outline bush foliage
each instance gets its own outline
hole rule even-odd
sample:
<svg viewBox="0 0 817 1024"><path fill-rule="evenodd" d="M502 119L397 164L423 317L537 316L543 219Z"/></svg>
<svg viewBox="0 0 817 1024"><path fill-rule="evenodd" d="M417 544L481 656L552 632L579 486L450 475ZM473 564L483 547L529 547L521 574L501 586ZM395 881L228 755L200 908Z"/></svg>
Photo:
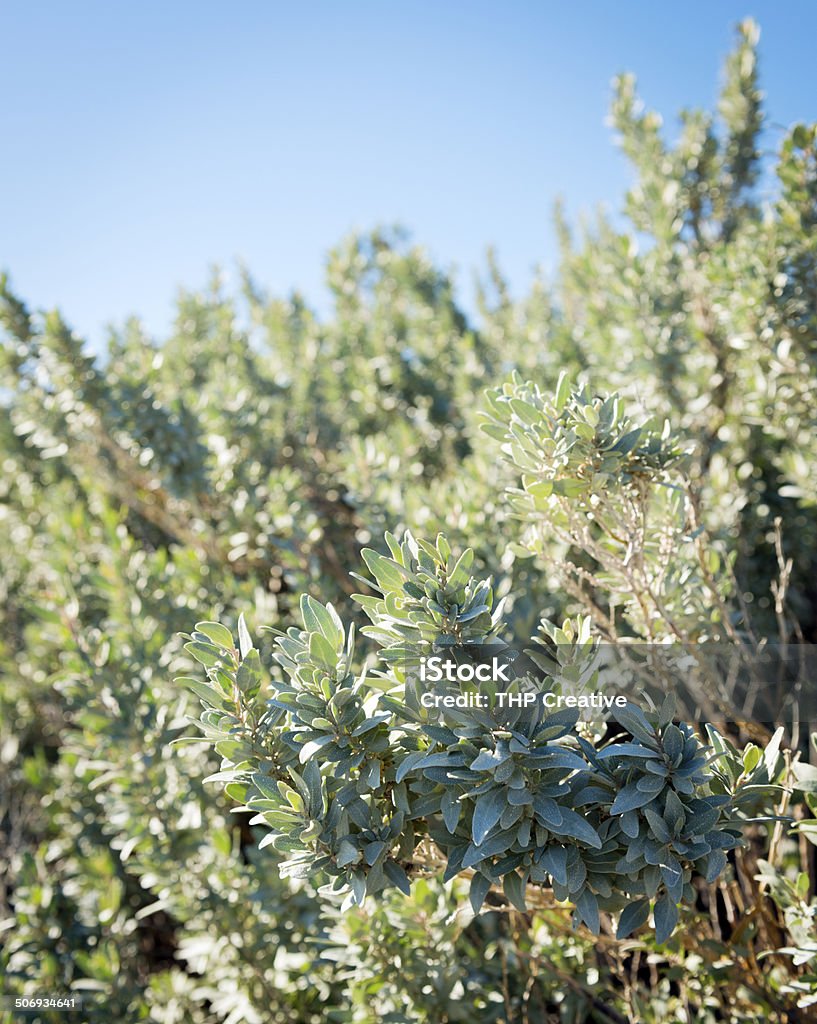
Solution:
<svg viewBox="0 0 817 1024"><path fill-rule="evenodd" d="M4 551L0 707L0 965L11 996L77 992L85 1003L74 1019L173 1022L624 1022L807 1021L817 999L814 856L817 780L806 722L674 723L671 701L645 715L632 706L606 727L564 715L529 723L469 712L432 721L412 700L404 667L438 637L540 640L555 681L574 680L597 645L681 644L705 681L709 641L752 652L771 642L816 642L817 126L797 125L776 137L763 121L753 24L743 25L727 65L717 113L687 112L672 143L625 75L616 84L612 118L635 175L622 218L600 217L575 237L559 216L559 274L515 300L490 256L475 319L459 308L451 279L396 229L345 239L328 258L333 313L320 320L302 296L268 297L248 275L233 294L216 277L206 291L181 294L171 336L156 342L134 320L111 334L105 355L93 357L57 312L33 312L2 282L0 542ZM31 1020L67 1020L48 1010Z"/></svg>

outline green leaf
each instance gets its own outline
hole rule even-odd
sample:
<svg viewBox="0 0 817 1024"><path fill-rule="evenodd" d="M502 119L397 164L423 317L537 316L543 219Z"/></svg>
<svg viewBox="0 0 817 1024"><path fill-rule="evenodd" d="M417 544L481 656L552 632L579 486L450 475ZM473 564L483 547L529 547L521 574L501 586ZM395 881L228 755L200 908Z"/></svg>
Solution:
<svg viewBox="0 0 817 1024"><path fill-rule="evenodd" d="M559 885L567 886L567 852L565 848L557 845L551 845L546 848L542 858L542 864L545 869Z"/></svg>
<svg viewBox="0 0 817 1024"><path fill-rule="evenodd" d="M534 425L541 421L541 414L535 407L526 402L519 399L511 399L509 405L516 416L526 425Z"/></svg>
<svg viewBox="0 0 817 1024"><path fill-rule="evenodd" d="M616 939L622 939L626 938L646 922L649 914L650 904L648 899L642 898L628 904L623 911L620 917L616 933Z"/></svg>
<svg viewBox="0 0 817 1024"><path fill-rule="evenodd" d="M332 735L327 735L305 742L299 752L299 762L303 764L308 761L325 746L334 741L335 737Z"/></svg>
<svg viewBox="0 0 817 1024"><path fill-rule="evenodd" d="M621 814L643 807L655 799L656 794L652 792L643 792L634 783L627 786L618 793L610 809L610 813L614 815Z"/></svg>
<svg viewBox="0 0 817 1024"><path fill-rule="evenodd" d="M522 912L526 912L525 890L526 886L524 879L514 871L505 875L503 879L503 891L513 906Z"/></svg>
<svg viewBox="0 0 817 1024"><path fill-rule="evenodd" d="M193 677L179 677L174 681L183 685L201 699L206 705L224 710L230 709L231 705L226 698L224 693Z"/></svg>
<svg viewBox="0 0 817 1024"><path fill-rule="evenodd" d="M621 824L622 830L629 838L634 839L638 837L640 829L640 824L638 816L635 810L624 813L621 818Z"/></svg>
<svg viewBox="0 0 817 1024"><path fill-rule="evenodd" d="M386 591L402 591L403 583L412 576L405 568L392 559L388 558L369 548L364 548L361 553L362 558L382 589Z"/></svg>
<svg viewBox="0 0 817 1024"><path fill-rule="evenodd" d="M662 843L670 843L672 840L672 834L670 829L664 819L656 812L649 808L646 808L644 813L652 832L658 841Z"/></svg>
<svg viewBox="0 0 817 1024"><path fill-rule="evenodd" d="M672 763L678 765L683 754L685 741L683 734L677 726L670 724L665 729L662 736L662 741L665 753Z"/></svg>
<svg viewBox="0 0 817 1024"><path fill-rule="evenodd" d="M472 823L472 837L474 845L478 847L482 844L488 834L498 822L507 804L507 797L504 789L494 788L478 797L475 805Z"/></svg>
<svg viewBox="0 0 817 1024"><path fill-rule="evenodd" d="M280 804L282 795L278 783L268 775L266 775L260 772L256 772L251 776L252 782L258 791L266 798L272 800L277 804Z"/></svg>
<svg viewBox="0 0 817 1024"><path fill-rule="evenodd" d="M793 830L801 834L810 842L814 845L817 845L817 819L802 819L794 825Z"/></svg>
<svg viewBox="0 0 817 1024"><path fill-rule="evenodd" d="M446 564L451 555L451 548L444 534L439 533L436 540L436 545L438 554L442 563Z"/></svg>
<svg viewBox="0 0 817 1024"><path fill-rule="evenodd" d="M251 697L257 693L260 687L262 676L260 657L258 651L253 648L240 664L236 673L236 683L241 691Z"/></svg>
<svg viewBox="0 0 817 1024"><path fill-rule="evenodd" d="M476 865L488 858L500 854L505 854L515 838L515 832L508 833L501 832L487 839L480 846L470 843L464 852L461 867L465 869Z"/></svg>
<svg viewBox="0 0 817 1024"><path fill-rule="evenodd" d="M655 745L655 733L641 710L635 705L629 703L623 708L616 706L611 709L612 717L637 739L644 741L648 746Z"/></svg>
<svg viewBox="0 0 817 1024"><path fill-rule="evenodd" d="M391 713L387 712L379 712L366 719L358 726L353 730L352 735L356 737L364 734L374 729L381 724L389 720L393 717Z"/></svg>
<svg viewBox="0 0 817 1024"><path fill-rule="evenodd" d="M553 494L553 481L549 480L545 480L525 484L525 489L533 498L547 499ZM530 556L530 552L526 550L524 557Z"/></svg>
<svg viewBox="0 0 817 1024"><path fill-rule="evenodd" d="M677 901L681 899L683 894L683 877L680 865L673 856L668 856L666 863L659 864L662 878L670 896Z"/></svg>
<svg viewBox="0 0 817 1024"><path fill-rule="evenodd" d="M490 610L487 605L482 604L471 608L466 612L457 616L457 621L461 623L470 622L482 615L486 614L490 614Z"/></svg>
<svg viewBox="0 0 817 1024"><path fill-rule="evenodd" d="M306 765L303 771L303 779L308 791L310 811L313 817L321 815L323 802L322 791L322 780L319 766L316 761L310 760ZM291 768L289 773L294 774L294 772Z"/></svg>
<svg viewBox="0 0 817 1024"><path fill-rule="evenodd" d="M506 428L497 424L489 422L481 422L479 426L480 430L485 433L493 439L498 441L503 442L508 438L508 433Z"/></svg>
<svg viewBox="0 0 817 1024"><path fill-rule="evenodd" d="M381 840L376 840L367 844L364 848L364 858L368 866L373 866L380 856L386 849L386 843Z"/></svg>
<svg viewBox="0 0 817 1024"><path fill-rule="evenodd" d="M707 865L705 877L707 883L714 883L726 866L727 860L726 854L721 850L714 850L707 856Z"/></svg>
<svg viewBox="0 0 817 1024"><path fill-rule="evenodd" d="M580 771L586 769L586 762L578 755L571 751L551 747L541 751L534 749L526 758L526 763L532 767L544 769L562 768L572 771Z"/></svg>
<svg viewBox="0 0 817 1024"><path fill-rule="evenodd" d="M554 406L557 413L559 413L564 409L571 391L571 384L567 370L562 370L559 375L555 393Z"/></svg>
<svg viewBox="0 0 817 1024"><path fill-rule="evenodd" d="M611 450L619 454L629 454L636 446L642 434L642 428L635 428L621 437L617 443L613 446Z"/></svg>
<svg viewBox="0 0 817 1024"><path fill-rule="evenodd" d="M600 760L616 757L631 757L645 759L651 759L655 757L655 751L636 743L613 743L603 749L598 755Z"/></svg>
<svg viewBox="0 0 817 1024"><path fill-rule="evenodd" d="M238 621L238 626L239 648L242 659L246 658L253 646L252 640L248 631L243 614L240 614Z"/></svg>
<svg viewBox="0 0 817 1024"><path fill-rule="evenodd" d="M586 887L576 901L576 907L579 916L588 928L594 935L598 935L600 931L600 918L597 897Z"/></svg>
<svg viewBox="0 0 817 1024"><path fill-rule="evenodd" d="M355 902L358 906L362 905L365 899L367 886L367 880L365 874L360 871L353 871L350 882Z"/></svg>
<svg viewBox="0 0 817 1024"><path fill-rule="evenodd" d="M205 635L217 645L229 650L233 649L233 638L229 629L223 625L217 622L204 621L196 623L195 630Z"/></svg>
<svg viewBox="0 0 817 1024"><path fill-rule="evenodd" d="M665 943L671 936L678 922L678 907L666 892L656 903L654 912L656 941L659 945Z"/></svg>
<svg viewBox="0 0 817 1024"><path fill-rule="evenodd" d="M665 788L667 784L667 778L649 773L639 778L636 783L637 788L643 792L648 793L656 794Z"/></svg>
<svg viewBox="0 0 817 1024"><path fill-rule="evenodd" d="M659 711L658 718L658 725L662 728L670 724L675 714L677 702L674 694L671 692L666 695Z"/></svg>
<svg viewBox="0 0 817 1024"><path fill-rule="evenodd" d="M480 872L475 872L471 880L469 896L470 903L474 914L478 914L491 887L492 883L490 879Z"/></svg>
<svg viewBox="0 0 817 1024"><path fill-rule="evenodd" d="M579 497L587 491L589 484L585 481L577 479L571 479L566 477L553 482L554 493L561 495L568 498L574 498Z"/></svg>
<svg viewBox="0 0 817 1024"><path fill-rule="evenodd" d="M817 767L807 763L797 762L792 765L791 769L795 779L793 783L793 788L799 791L807 793L817 793Z"/></svg>
<svg viewBox="0 0 817 1024"><path fill-rule="evenodd" d="M447 585L451 590L456 590L463 586L468 582L470 569L474 559L474 550L469 548L463 551L457 562L449 575Z"/></svg>
<svg viewBox="0 0 817 1024"><path fill-rule="evenodd" d="M331 672L335 670L337 666L337 654L326 639L321 633L311 633L309 639L309 655L312 662L326 669Z"/></svg>
<svg viewBox="0 0 817 1024"><path fill-rule="evenodd" d="M336 862L338 867L342 868L358 861L360 852L355 845L348 840L344 839L339 844Z"/></svg>
<svg viewBox="0 0 817 1024"><path fill-rule="evenodd" d="M503 755L496 751L483 750L479 754L469 766L471 771L480 772L493 772L496 768L510 757L510 751Z"/></svg>
<svg viewBox="0 0 817 1024"><path fill-rule="evenodd" d="M310 632L320 632L330 645L335 653L343 642L343 631L341 622L331 605L325 606L307 595L303 595L301 599L300 608L305 627Z"/></svg>
<svg viewBox="0 0 817 1024"><path fill-rule="evenodd" d="M664 819L675 836L680 835L686 819L686 810L680 799L673 790L668 790L666 797L666 801L664 815Z"/></svg>
<svg viewBox="0 0 817 1024"><path fill-rule="evenodd" d="M410 881L405 871L402 866L393 860L388 860L384 866L384 873L395 886L407 896L411 894L411 888Z"/></svg>
<svg viewBox="0 0 817 1024"><path fill-rule="evenodd" d="M744 751L742 759L744 770L747 775L751 773L760 761L762 753L759 747L751 742Z"/></svg>
<svg viewBox="0 0 817 1024"><path fill-rule="evenodd" d="M562 821L558 826L548 825L549 830L560 836L566 836L577 839L587 845L600 850L603 844L599 835L586 819L577 813L565 807L560 806Z"/></svg>
<svg viewBox="0 0 817 1024"><path fill-rule="evenodd" d="M379 788L381 779L381 762L378 758L374 758L369 762L368 766L365 770L361 769L361 779L370 789L374 790Z"/></svg>
<svg viewBox="0 0 817 1024"><path fill-rule="evenodd" d="M534 798L534 808L537 815L545 826L549 828L561 826L564 820L562 810L553 798L544 796L540 794L536 794Z"/></svg>
<svg viewBox="0 0 817 1024"><path fill-rule="evenodd" d="M406 775L416 769L417 765L426 757L426 751L422 750L420 751L415 751L405 756L398 766L395 775L395 781L398 783L402 782Z"/></svg>
<svg viewBox="0 0 817 1024"><path fill-rule="evenodd" d="M764 763L768 776L770 782L774 782L776 777L776 768L779 756L780 748L784 732L784 727L780 726L776 730L764 751L763 755Z"/></svg>
<svg viewBox="0 0 817 1024"><path fill-rule="evenodd" d="M210 668L215 666L224 660L224 653L222 649L216 646L195 641L185 643L184 648L192 657L206 668Z"/></svg>
<svg viewBox="0 0 817 1024"><path fill-rule="evenodd" d="M441 811L447 829L449 833L453 834L456 830L461 814L462 806L457 794L453 789L447 789L443 795L441 802Z"/></svg>
<svg viewBox="0 0 817 1024"><path fill-rule="evenodd" d="M203 783L216 782L232 782L243 777L245 772L237 770L223 770L209 775L203 779Z"/></svg>

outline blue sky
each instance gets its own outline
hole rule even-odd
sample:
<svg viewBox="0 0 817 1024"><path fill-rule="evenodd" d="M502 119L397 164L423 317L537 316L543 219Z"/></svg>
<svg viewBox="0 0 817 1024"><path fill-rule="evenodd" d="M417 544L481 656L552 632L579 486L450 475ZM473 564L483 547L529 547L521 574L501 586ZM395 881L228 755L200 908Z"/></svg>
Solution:
<svg viewBox="0 0 817 1024"><path fill-rule="evenodd" d="M0 162L0 268L10 271L14 287L35 307L59 306L75 329L99 346L109 324L138 312L154 334L167 331L177 286L199 287L215 262L230 272L238 258L274 293L300 288L320 310L326 307L323 270L325 251L350 229L400 222L445 266L455 266L464 301L487 244L494 244L515 293L525 292L534 264L554 265L553 200L563 196L571 218L601 203L618 210L630 175L605 122L613 74L633 70L646 103L661 112L671 135L679 107L712 104L735 23L750 13L761 23L762 78L771 121L778 125L817 118L817 5L809 0L722 2L473 2L224 2L148 0L138 4L5 0L0 5L2 158Z"/></svg>

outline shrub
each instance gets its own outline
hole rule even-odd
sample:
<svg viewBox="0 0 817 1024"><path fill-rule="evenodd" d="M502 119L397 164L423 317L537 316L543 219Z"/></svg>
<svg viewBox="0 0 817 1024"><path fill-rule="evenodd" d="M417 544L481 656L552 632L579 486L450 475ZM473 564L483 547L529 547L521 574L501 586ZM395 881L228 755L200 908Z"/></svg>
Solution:
<svg viewBox="0 0 817 1024"><path fill-rule="evenodd" d="M815 602L815 128L800 124L779 135L775 159L760 158L762 122L753 26L744 25L728 63L718 116L692 112L671 145L626 76L616 86L613 119L635 173L624 220L600 220L575 239L561 219L559 275L513 300L493 258L482 278L478 319L459 308L451 278L396 229L345 239L328 258L333 310L320 320L302 296L268 297L248 276L234 295L219 282L181 297L170 336L157 342L135 321L112 333L105 354L92 356L58 313L31 312L2 279L0 543L3 550L0 611L0 966L11 993L83 992L82 1021L230 1022L507 1021L559 1015L564 1021L792 1021L814 1003L814 782L804 722L788 721L785 737L753 720L693 737L708 759L691 794L670 783L688 825L705 799L727 796L705 836L742 838L714 883L691 871L713 855L681 850L641 808L619 814L614 801L645 773L615 746L658 742L633 733L633 717L605 730L561 721L565 734L533 739L572 768L518 768L532 745L489 729L411 719L400 687L406 652L375 665L376 652L428 641L449 618L470 635L527 638L565 686L597 642L620 652L670 640L693 658L694 696L721 705L711 645L728 645L748 666L763 643L814 640ZM569 889L600 851L584 838L552 832L534 806L530 840L500 820L511 777L539 796L539 812L575 824L566 793L541 794L545 770L571 784L585 772L607 781L577 813L606 848L636 825L690 871L681 900L670 870L681 925L660 945L651 926L618 941L602 908L598 937L570 921L578 904L553 901L554 872L523 858L563 848ZM196 621L236 624L241 613L284 634L257 633L257 662L243 636L210 654L241 679L240 703L204 716L216 728L246 702L258 710L217 751L189 726L198 698L233 701L232 680L205 683L177 635ZM360 765L330 759L326 728L286 703L309 687L273 658L301 645L329 677L341 664L353 729L387 715L355 738ZM419 579L412 609L428 635L390 636L402 621L387 604L408 580L377 578L389 557ZM442 536L459 556L470 601L424 588L451 556L443 542L402 555L409 538ZM289 787L283 827L248 823L256 778ZM615 869L636 926L655 874L645 855ZM318 767L327 817L311 840L294 823ZM464 859L511 830L522 862L503 865L499 851L463 869ZM314 889L321 882L382 890L347 909ZM661 874L651 917L664 939L673 921ZM247 770L239 750L258 758L249 779L203 784L207 774ZM365 547L369 582L361 606L349 575ZM355 779L349 830L327 819ZM603 895L604 872L585 872L571 895ZM675 799L659 795L653 809L666 829L679 820ZM358 626L358 655L340 653L331 603L347 637ZM692 744L679 706L678 726L660 725L662 742ZM315 867L324 833L341 875ZM405 791L409 812L384 797L388 783ZM399 555L379 542L388 530L400 538ZM462 738L472 758L451 768ZM589 896L576 915L594 924ZM294 627L304 593L307 619ZM656 690L672 685L655 669Z"/></svg>

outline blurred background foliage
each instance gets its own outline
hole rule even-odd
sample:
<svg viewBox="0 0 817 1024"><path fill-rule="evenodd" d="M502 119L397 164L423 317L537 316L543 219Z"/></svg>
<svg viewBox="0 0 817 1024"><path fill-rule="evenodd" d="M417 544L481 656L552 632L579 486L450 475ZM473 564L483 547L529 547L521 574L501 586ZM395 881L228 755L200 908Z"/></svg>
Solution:
<svg viewBox="0 0 817 1024"><path fill-rule="evenodd" d="M93 358L59 313L33 311L2 281L0 544L3 554L0 654L0 968L13 995L75 990L86 998L82 1021L220 1022L633 1021L807 1020L814 990L807 951L815 946L813 880L797 872L804 850L778 843L768 867L770 947L798 945L801 959L773 955L761 970L730 903L717 904L710 940L686 928L668 952L645 939L599 940L570 929L569 912L496 910L472 920L461 882L417 881L412 892L339 914L305 883L279 879L254 830L203 777L218 766L193 737L188 721L196 703L170 681L192 667L176 635L198 619L288 626L302 591L334 603L345 620L360 621L351 577L362 547L406 528L475 549L474 575L494 574L512 632L528 637L539 620L573 610L555 569L564 552L556 540L531 558L502 492L516 480L478 424L483 390L518 373L552 391L562 371L664 418L695 444L694 466L708 529L733 556L741 597L759 634L777 637L775 520L793 560L787 595L794 635L817 643L817 402L817 127L799 124L784 133L774 154L762 152L755 27L746 22L729 59L717 112L687 111L672 143L625 75L616 84L612 120L634 172L622 219L599 217L576 232L556 214L562 253L557 275L514 300L493 257L486 261L475 320L458 305L450 277L399 229L380 229L343 240L327 259L333 314L319 320L303 296L269 297L247 272L237 293L227 293L216 274L205 290L181 294L173 332L162 341L147 337L135 319L111 335L106 353ZM769 836L759 832L757 855L769 855Z"/></svg>

